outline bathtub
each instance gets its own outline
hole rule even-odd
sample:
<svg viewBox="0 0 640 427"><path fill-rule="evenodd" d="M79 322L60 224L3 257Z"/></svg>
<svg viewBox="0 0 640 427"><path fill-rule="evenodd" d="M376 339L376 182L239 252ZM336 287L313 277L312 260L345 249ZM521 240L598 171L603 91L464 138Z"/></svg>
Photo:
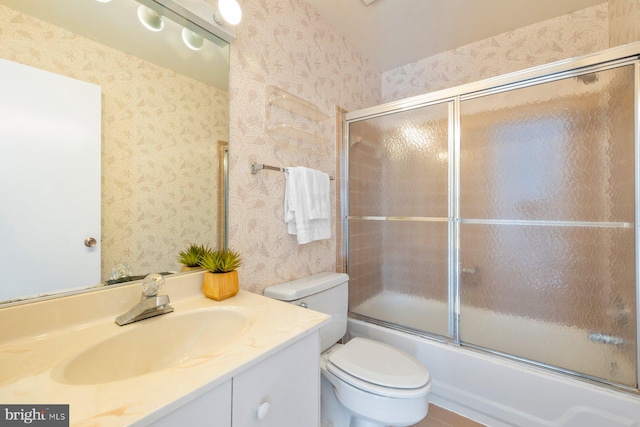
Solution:
<svg viewBox="0 0 640 427"><path fill-rule="evenodd" d="M492 427L512 426L517 427L539 426L568 427L640 427L640 395L617 391L585 381L500 357L394 330L349 317L348 324L348 335L366 337L390 344L402 349L416 357L429 369L433 382L430 401L439 406ZM412 312L420 311L421 315L414 317L425 322L424 309L428 302L431 314L441 314L436 318L443 322L446 304L429 301L420 302L404 300L407 296L387 294L366 302L353 310L361 312L364 307L368 315L383 320L392 321L393 313L402 313L404 325L410 320ZM552 336L561 335L563 340L568 334L587 333L569 328L555 328ZM555 355L541 354L545 363L562 362L559 358L568 357L564 352ZM484 324L503 321L518 322L518 318L501 319L499 314L493 314ZM583 363L590 363L584 355L590 354L583 348L576 348L575 352ZM533 325L548 337L550 324ZM586 346L598 344L577 340ZM415 323L415 329L424 329L423 325ZM446 323L434 326L446 330ZM631 363L622 369L634 369ZM398 303L402 310L392 310ZM483 316L480 309L474 316ZM513 342L517 346L522 346L523 342ZM524 334L518 334L520 341Z"/></svg>

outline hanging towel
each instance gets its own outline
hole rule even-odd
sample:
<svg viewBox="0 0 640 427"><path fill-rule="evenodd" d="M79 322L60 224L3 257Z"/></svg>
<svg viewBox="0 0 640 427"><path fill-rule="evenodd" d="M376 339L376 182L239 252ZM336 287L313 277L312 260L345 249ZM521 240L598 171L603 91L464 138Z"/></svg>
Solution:
<svg viewBox="0 0 640 427"><path fill-rule="evenodd" d="M316 240L329 239L331 235L330 212L330 186L328 174L313 169L302 167L287 167L286 172L286 180L284 210L284 219L287 224L289 234L297 235L298 244L305 244Z"/></svg>

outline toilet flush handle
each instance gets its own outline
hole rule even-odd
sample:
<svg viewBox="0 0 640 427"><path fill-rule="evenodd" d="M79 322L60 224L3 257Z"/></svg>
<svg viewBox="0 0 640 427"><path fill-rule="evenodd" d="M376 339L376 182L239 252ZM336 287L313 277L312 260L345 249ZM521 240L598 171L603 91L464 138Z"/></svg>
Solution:
<svg viewBox="0 0 640 427"><path fill-rule="evenodd" d="M264 420L267 416L269 412L270 408L270 403L265 401L258 405L256 409L256 415L259 421L260 420Z"/></svg>

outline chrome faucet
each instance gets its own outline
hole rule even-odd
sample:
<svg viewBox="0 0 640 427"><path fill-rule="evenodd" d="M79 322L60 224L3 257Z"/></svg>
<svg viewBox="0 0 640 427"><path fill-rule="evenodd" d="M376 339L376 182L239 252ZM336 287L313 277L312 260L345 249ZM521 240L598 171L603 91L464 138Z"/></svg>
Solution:
<svg viewBox="0 0 640 427"><path fill-rule="evenodd" d="M142 285L142 294L140 302L128 311L115 319L116 323L121 326L156 316L168 313L175 311L169 304L170 300L168 295L158 295L158 291L164 283L164 278L159 274L149 274L144 279Z"/></svg>

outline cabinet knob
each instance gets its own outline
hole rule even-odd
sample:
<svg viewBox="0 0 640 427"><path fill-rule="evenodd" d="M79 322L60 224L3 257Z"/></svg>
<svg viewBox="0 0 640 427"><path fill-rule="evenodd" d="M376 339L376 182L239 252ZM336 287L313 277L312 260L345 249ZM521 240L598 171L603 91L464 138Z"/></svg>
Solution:
<svg viewBox="0 0 640 427"><path fill-rule="evenodd" d="M269 412L270 408L270 403L268 402L262 402L262 403L258 405L256 409L256 413L258 420L264 420L267 416Z"/></svg>
<svg viewBox="0 0 640 427"><path fill-rule="evenodd" d="M97 241L96 239L92 237L89 237L84 240L84 245L87 247L95 247L97 243Z"/></svg>

